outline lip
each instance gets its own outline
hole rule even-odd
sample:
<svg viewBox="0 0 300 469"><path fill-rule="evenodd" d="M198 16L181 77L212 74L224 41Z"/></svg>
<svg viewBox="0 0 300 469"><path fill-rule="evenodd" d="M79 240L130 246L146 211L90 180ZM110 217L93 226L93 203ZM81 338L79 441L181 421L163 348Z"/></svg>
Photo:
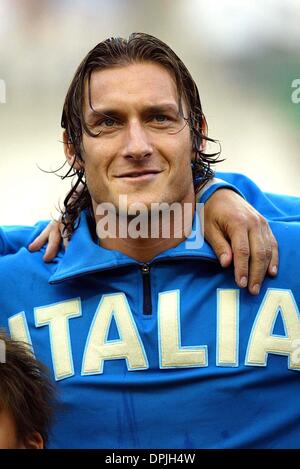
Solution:
<svg viewBox="0 0 300 469"><path fill-rule="evenodd" d="M163 171L155 170L146 170L140 171L142 170L138 171L132 171L116 176L117 178L128 181L145 181L150 180L154 178Z"/></svg>

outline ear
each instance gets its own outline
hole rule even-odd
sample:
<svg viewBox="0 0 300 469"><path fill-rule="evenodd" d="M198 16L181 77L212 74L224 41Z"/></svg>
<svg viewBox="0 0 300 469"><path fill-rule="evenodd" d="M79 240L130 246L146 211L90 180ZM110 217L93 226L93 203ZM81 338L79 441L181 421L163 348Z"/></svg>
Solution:
<svg viewBox="0 0 300 469"><path fill-rule="evenodd" d="M43 439L40 433L38 432L34 432L27 438L23 444L24 444L25 449L42 449L44 448L44 444Z"/></svg>
<svg viewBox="0 0 300 469"><path fill-rule="evenodd" d="M74 146L69 140L68 134L67 133L64 129L63 136L64 152L69 165L74 167L74 169L78 170L82 169L83 165L83 162L76 159L76 156Z"/></svg>

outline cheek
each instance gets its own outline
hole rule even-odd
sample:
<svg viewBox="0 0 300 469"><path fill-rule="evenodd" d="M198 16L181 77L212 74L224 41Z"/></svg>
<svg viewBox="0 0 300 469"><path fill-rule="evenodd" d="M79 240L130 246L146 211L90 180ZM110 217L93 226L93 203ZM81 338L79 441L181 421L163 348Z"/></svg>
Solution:
<svg viewBox="0 0 300 469"><path fill-rule="evenodd" d="M171 161L170 162L172 166L178 170L182 171L182 175L180 176L186 175L188 171L189 172L191 168L191 164L193 156L192 152L191 147L188 140L184 140L175 146L172 153L170 153L171 157Z"/></svg>
<svg viewBox="0 0 300 469"><path fill-rule="evenodd" d="M192 142L189 128L185 128L171 139L169 141L170 155L176 155L176 163L181 166L185 166L191 162L193 153L192 150Z"/></svg>
<svg viewBox="0 0 300 469"><path fill-rule="evenodd" d="M99 151L95 145L87 144L84 147L83 156L84 168L85 174L87 179L92 180L100 177L105 169L103 165L103 158L100 157Z"/></svg>
<svg viewBox="0 0 300 469"><path fill-rule="evenodd" d="M92 173L97 171L97 177L105 176L109 170L110 165L113 158L113 154L111 150L111 145L107 144L101 140L101 144L98 138L87 137L83 139L83 157L85 170L86 174L89 173L91 178L96 175Z"/></svg>
<svg viewBox="0 0 300 469"><path fill-rule="evenodd" d="M0 416L0 449L14 449L18 448L18 442L17 438L15 425L14 422L11 417L7 415L2 415L4 416Z"/></svg>

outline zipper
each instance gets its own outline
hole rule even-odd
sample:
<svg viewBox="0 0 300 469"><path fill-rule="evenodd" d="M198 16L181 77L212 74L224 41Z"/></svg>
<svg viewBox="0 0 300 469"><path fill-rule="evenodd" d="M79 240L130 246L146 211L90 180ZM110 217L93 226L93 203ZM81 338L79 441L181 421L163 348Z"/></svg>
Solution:
<svg viewBox="0 0 300 469"><path fill-rule="evenodd" d="M143 284L143 314L148 316L152 314L151 290L150 275L150 265L146 263L141 264L141 269Z"/></svg>
<svg viewBox="0 0 300 469"><path fill-rule="evenodd" d="M194 258L190 256L175 256L173 257L155 259L151 261L151 265L147 263L138 264L141 270L143 285L143 314L146 316L151 316L152 314L151 287L150 276L150 269L152 264L160 263L165 261L182 260L190 260ZM68 280L77 279L86 275L98 272L105 271L116 270L116 266L108 267L109 268L100 269L90 272L79 273L69 277ZM201 259L217 264L219 260L205 256L201 256ZM58 284L64 282L67 278L63 278L49 283L51 284ZM127 264L122 264L117 268L127 267L131 267L135 265L134 263L129 263ZM197 256L194 260L199 259Z"/></svg>
<svg viewBox="0 0 300 469"><path fill-rule="evenodd" d="M150 274L151 265L166 261L186 259L190 260L192 258L189 256L175 256L172 258L168 258L164 259L164 258L151 261L152 264L144 263L140 266L141 270L143 285L143 314L147 316L153 315L152 314L151 288ZM210 261L214 263L218 262L217 260L202 256L206 261Z"/></svg>

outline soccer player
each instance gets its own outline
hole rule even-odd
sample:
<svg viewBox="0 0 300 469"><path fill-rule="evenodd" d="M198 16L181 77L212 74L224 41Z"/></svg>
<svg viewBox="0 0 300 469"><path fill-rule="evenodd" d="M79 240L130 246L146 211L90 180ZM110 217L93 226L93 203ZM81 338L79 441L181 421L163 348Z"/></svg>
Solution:
<svg viewBox="0 0 300 469"><path fill-rule="evenodd" d="M277 278L268 278L256 296L236 287L232 271L222 269L213 251L207 243L195 245L189 233L198 234L195 194L209 176L211 160L205 153L206 126L196 85L183 63L166 44L147 34L134 34L128 40L113 38L98 44L81 63L67 93L62 119L66 158L84 186L81 196L65 206L64 222L71 239L65 254L61 250L53 262L46 264L42 261L43 252L30 253L24 249L0 259L0 321L9 327L12 337L32 344L37 357L52 367L60 392L62 410L58 413L49 447L86 448L186 448L297 447L300 440L300 405L298 401L300 359L299 355L300 325L298 306L300 295L296 271L300 255L295 247L300 234L300 224L280 221L271 225L284 253ZM137 220L132 210L138 203L143 216ZM167 235L162 228L166 215L170 215ZM32 239L41 231L38 225L27 236ZM189 230L179 230L186 218ZM141 226L148 221L145 233L141 234ZM165 204L161 212L154 204Z"/></svg>
<svg viewBox="0 0 300 469"><path fill-rule="evenodd" d="M50 380L45 366L35 359L26 344L9 339L4 331L0 331L0 449L42 449L47 442L50 425L54 407L54 398L55 394L54 387Z"/></svg>

